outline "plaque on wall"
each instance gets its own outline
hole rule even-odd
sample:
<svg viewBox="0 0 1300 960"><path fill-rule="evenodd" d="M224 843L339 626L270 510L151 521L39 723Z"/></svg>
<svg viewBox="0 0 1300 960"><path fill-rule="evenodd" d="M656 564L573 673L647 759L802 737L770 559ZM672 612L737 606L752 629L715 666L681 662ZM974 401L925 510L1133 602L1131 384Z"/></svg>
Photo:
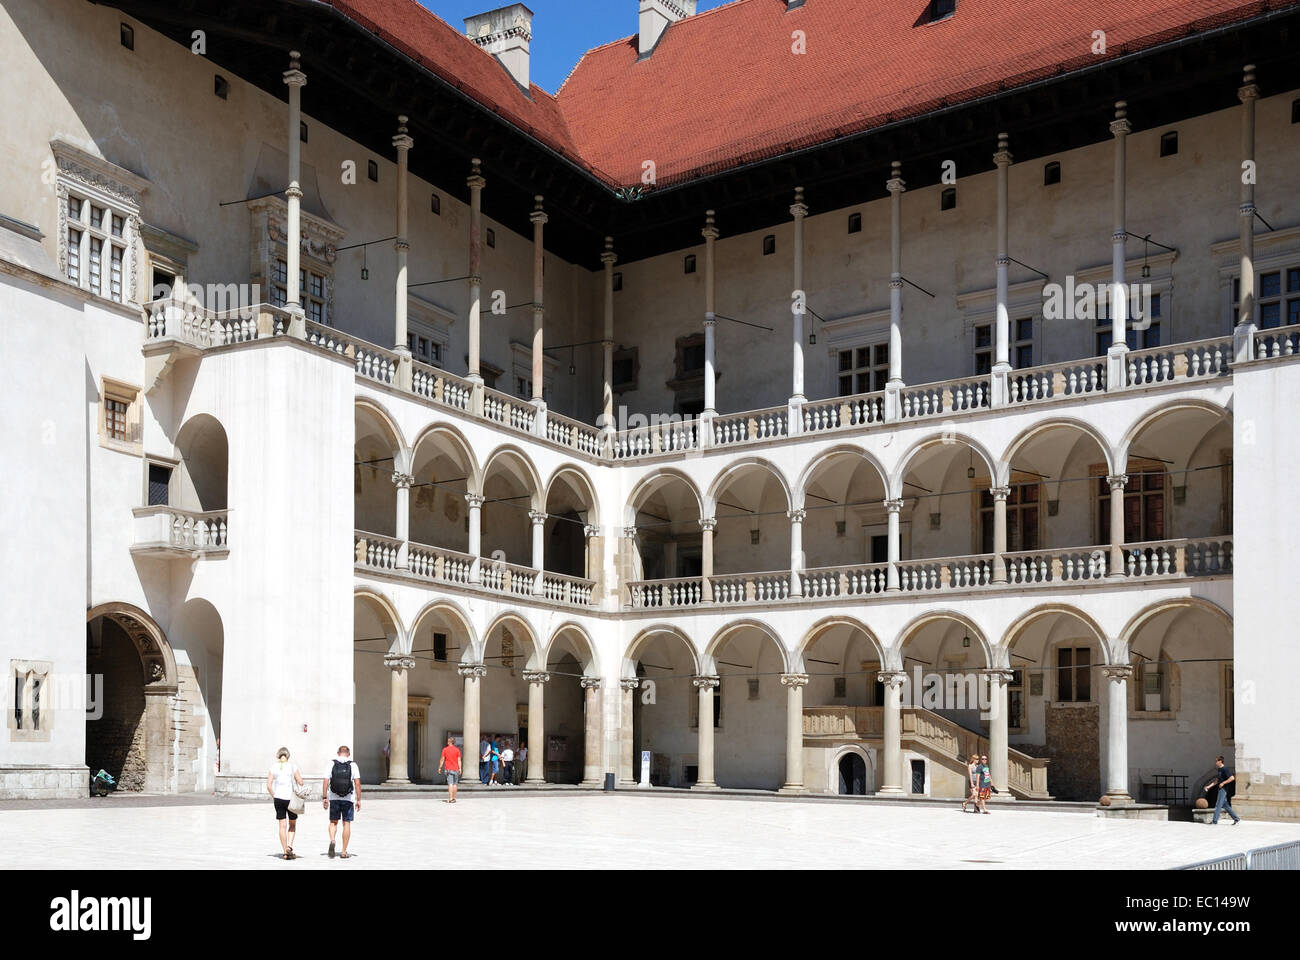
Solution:
<svg viewBox="0 0 1300 960"><path fill-rule="evenodd" d="M1043 677L1041 673L1031 673L1029 677L1030 693L1031 696L1042 696L1043 690Z"/></svg>

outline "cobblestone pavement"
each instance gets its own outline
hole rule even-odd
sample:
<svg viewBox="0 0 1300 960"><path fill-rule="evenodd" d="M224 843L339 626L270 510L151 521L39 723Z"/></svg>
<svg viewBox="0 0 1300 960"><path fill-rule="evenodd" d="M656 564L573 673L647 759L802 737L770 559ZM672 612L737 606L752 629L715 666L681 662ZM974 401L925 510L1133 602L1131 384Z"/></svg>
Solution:
<svg viewBox="0 0 1300 960"><path fill-rule="evenodd" d="M0 868L264 868L276 870L398 868L779 868L783 867L977 869L1034 868L1166 868L1300 838L1300 825L1246 821L1239 826L1098 819L1089 813L1004 809L987 816L961 814L957 806L849 805L790 800L781 803L741 797L679 797L623 793L611 795L464 796L454 807L435 796L379 796L365 799L355 825L350 861L327 859L327 816L316 802L299 822L296 862L281 861L271 803L196 797L116 797L101 801L0 805Z"/></svg>

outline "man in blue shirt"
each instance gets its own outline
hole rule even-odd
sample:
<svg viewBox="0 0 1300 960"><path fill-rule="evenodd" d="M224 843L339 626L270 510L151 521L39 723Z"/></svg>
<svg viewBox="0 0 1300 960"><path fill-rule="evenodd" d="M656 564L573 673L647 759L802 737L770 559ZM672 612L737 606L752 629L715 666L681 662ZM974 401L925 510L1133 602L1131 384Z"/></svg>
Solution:
<svg viewBox="0 0 1300 960"><path fill-rule="evenodd" d="M1218 791L1212 823L1218 824L1221 813L1225 810L1233 819L1233 825L1237 825L1241 819L1232 808L1230 802L1235 793L1235 776L1233 772L1225 763L1223 756L1217 756L1216 761L1216 778L1204 787L1206 792L1217 785Z"/></svg>

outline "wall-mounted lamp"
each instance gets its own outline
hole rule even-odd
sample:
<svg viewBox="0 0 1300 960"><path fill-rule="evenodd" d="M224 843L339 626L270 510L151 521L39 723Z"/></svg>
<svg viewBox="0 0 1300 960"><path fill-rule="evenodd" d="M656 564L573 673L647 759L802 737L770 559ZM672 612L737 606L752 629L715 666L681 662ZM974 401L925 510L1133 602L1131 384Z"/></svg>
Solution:
<svg viewBox="0 0 1300 960"><path fill-rule="evenodd" d="M962 644L962 648L969 648L971 643L971 638L967 635L963 637Z"/></svg>

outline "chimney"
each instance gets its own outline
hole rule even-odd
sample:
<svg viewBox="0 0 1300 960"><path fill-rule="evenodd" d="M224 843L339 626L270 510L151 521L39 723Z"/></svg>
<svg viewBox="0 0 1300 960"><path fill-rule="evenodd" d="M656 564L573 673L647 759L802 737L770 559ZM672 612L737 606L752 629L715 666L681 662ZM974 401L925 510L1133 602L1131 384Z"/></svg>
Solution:
<svg viewBox="0 0 1300 960"><path fill-rule="evenodd" d="M639 17L638 50L641 57L648 56L657 44L664 31L670 24L695 14L698 0L640 0Z"/></svg>
<svg viewBox="0 0 1300 960"><path fill-rule="evenodd" d="M525 91L529 91L529 55L533 12L522 3L515 3L465 19L466 36L497 59L512 77Z"/></svg>

